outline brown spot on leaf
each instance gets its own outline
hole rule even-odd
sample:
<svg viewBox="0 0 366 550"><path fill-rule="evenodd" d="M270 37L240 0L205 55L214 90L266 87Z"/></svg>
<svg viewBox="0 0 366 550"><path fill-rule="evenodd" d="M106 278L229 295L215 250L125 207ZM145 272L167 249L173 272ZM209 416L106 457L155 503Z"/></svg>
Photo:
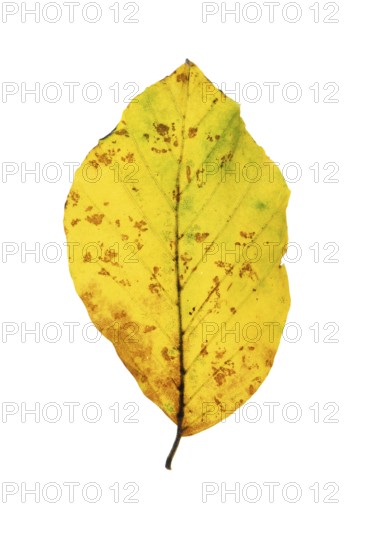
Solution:
<svg viewBox="0 0 366 550"><path fill-rule="evenodd" d="M227 162L231 161L233 157L233 155L232 151L221 157L220 167L223 167Z"/></svg>
<svg viewBox="0 0 366 550"><path fill-rule="evenodd" d="M163 154L168 152L168 150L164 148L162 149L158 149L154 147L152 147L151 150L156 153L159 154L163 153Z"/></svg>
<svg viewBox="0 0 366 550"><path fill-rule="evenodd" d="M107 166L107 165L111 164L113 155L105 153L102 153L100 156L96 151L96 157L97 157L99 162Z"/></svg>
<svg viewBox="0 0 366 550"><path fill-rule="evenodd" d="M167 135L169 132L169 126L161 123L157 125L154 125L159 135L163 136L167 136Z"/></svg>
<svg viewBox="0 0 366 550"><path fill-rule="evenodd" d="M200 243L204 241L209 235L209 233L196 233L195 236L196 241Z"/></svg>
<svg viewBox="0 0 366 550"><path fill-rule="evenodd" d="M149 325L145 327L144 332L145 333L152 332L150 331L156 330L156 326L152 325L149 326Z"/></svg>
<svg viewBox="0 0 366 550"><path fill-rule="evenodd" d="M227 275L232 275L234 267L233 264L228 263L230 262L224 262L220 260L215 262L216 265L221 268L224 268L226 276Z"/></svg>
<svg viewBox="0 0 366 550"><path fill-rule="evenodd" d="M134 227L138 229L143 232L148 230L147 225L147 224L144 220L140 220L135 222Z"/></svg>
<svg viewBox="0 0 366 550"><path fill-rule="evenodd" d="M201 182L200 175L201 173L202 175L204 171L203 167L202 169L197 169L196 172L196 178L197 182L200 182L196 185L198 185L198 187L202 187L203 186L203 182Z"/></svg>
<svg viewBox="0 0 366 550"><path fill-rule="evenodd" d="M89 160L89 165L93 166L96 170L99 166L98 162L94 159L90 161Z"/></svg>
<svg viewBox="0 0 366 550"><path fill-rule="evenodd" d="M102 223L104 216L104 214L94 214L91 216L87 216L86 220L90 223L97 225L99 225Z"/></svg>
<svg viewBox="0 0 366 550"><path fill-rule="evenodd" d="M71 222L72 227L73 226L77 225L77 223L81 221L79 218L75 218L77 219L73 219Z"/></svg>
<svg viewBox="0 0 366 550"><path fill-rule="evenodd" d="M182 255L181 253L180 259L182 260L183 264L183 265L186 269L187 272L188 268L188 263L192 261L192 257L187 254L188 253L183 253Z"/></svg>
<svg viewBox="0 0 366 550"><path fill-rule="evenodd" d="M188 136L189 138L193 138L197 135L198 129L199 128L196 128L190 127L188 131Z"/></svg>
<svg viewBox="0 0 366 550"><path fill-rule="evenodd" d="M268 350L267 355L265 362L267 368L271 368L273 364L275 354L272 350Z"/></svg>
<svg viewBox="0 0 366 550"><path fill-rule="evenodd" d="M192 182L191 181L191 170L190 166L187 165L186 168L186 175L188 183Z"/></svg>
<svg viewBox="0 0 366 550"><path fill-rule="evenodd" d="M92 298L93 298L93 294L94 293L86 291L88 292L84 292L81 296L81 298L84 303L84 304L88 311L90 311L94 312L98 307L98 305L93 303Z"/></svg>
<svg viewBox="0 0 366 550"><path fill-rule="evenodd" d="M126 313L123 309L122 311L118 311L114 312L113 316L115 320L121 319L125 317L126 317Z"/></svg>
<svg viewBox="0 0 366 550"><path fill-rule="evenodd" d="M244 238L248 239L252 239L255 234L255 232L250 232L240 231L240 235Z"/></svg>
<svg viewBox="0 0 366 550"><path fill-rule="evenodd" d="M115 131L115 134L118 135L126 135L124 136L129 137L128 131L126 129L123 129Z"/></svg>
<svg viewBox="0 0 366 550"><path fill-rule="evenodd" d="M213 376L215 380L217 385L220 386L224 383L226 382L226 377L235 374L235 370L231 368L222 367L216 368L217 367L212 367L213 372L215 376Z"/></svg>
<svg viewBox="0 0 366 550"><path fill-rule="evenodd" d="M166 348L165 346L161 351L161 353L163 357L165 360L170 362L171 361L174 359L174 356L169 355L167 346Z"/></svg>
<svg viewBox="0 0 366 550"><path fill-rule="evenodd" d="M244 274L248 276L251 280L258 280L258 276L256 272L253 269L250 263L246 263L245 265L244 263L239 272L239 276L242 278Z"/></svg>
<svg viewBox="0 0 366 550"><path fill-rule="evenodd" d="M77 205L80 198L80 196L77 192L73 191L72 190L69 194L69 198L72 200L73 204L73 206L75 206Z"/></svg>
<svg viewBox="0 0 366 550"><path fill-rule="evenodd" d="M123 158L121 155L121 159L123 162L132 163L134 162L134 153L130 152L128 152Z"/></svg>
<svg viewBox="0 0 366 550"><path fill-rule="evenodd" d="M115 260L117 256L117 252L111 249L107 249L104 253L104 257L100 260L106 263L110 263L109 262L116 264L114 265L119 265L113 260Z"/></svg>
<svg viewBox="0 0 366 550"><path fill-rule="evenodd" d="M120 279L118 282L123 286L131 286L131 284L129 280L127 279Z"/></svg>
<svg viewBox="0 0 366 550"><path fill-rule="evenodd" d="M208 355L207 348L207 344L203 344L200 346L202 346L200 351L200 355L203 357L207 355Z"/></svg>
<svg viewBox="0 0 366 550"><path fill-rule="evenodd" d="M178 73L176 78L177 80L177 82L181 82L183 83L187 81L188 81L188 75L185 73Z"/></svg>
<svg viewBox="0 0 366 550"><path fill-rule="evenodd" d="M161 295L160 292L161 287L160 283L153 283L149 284L149 287L148 287L151 293L154 294L154 293L160 296Z"/></svg>

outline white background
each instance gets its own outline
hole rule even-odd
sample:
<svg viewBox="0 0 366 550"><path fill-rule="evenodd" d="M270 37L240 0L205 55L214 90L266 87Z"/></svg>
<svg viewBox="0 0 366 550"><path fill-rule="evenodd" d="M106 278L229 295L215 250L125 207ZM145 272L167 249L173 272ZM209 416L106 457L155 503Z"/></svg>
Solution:
<svg viewBox="0 0 366 550"><path fill-rule="evenodd" d="M3 331L11 325L17 332L1 345L0 400L18 413L0 418L1 543L5 549L143 548L154 544L162 548L279 548L283 550L363 548L364 462L364 334L361 295L364 284L362 241L357 244L357 223L364 211L363 137L364 117L362 37L366 11L360 2L339 2L338 23L324 23L333 8L319 3L319 23L314 22L314 2L303 1L300 21L290 24L282 14L283 1L270 24L268 9L259 1L263 16L255 23L229 16L223 23L220 11L203 22L201 2L139 1L138 24L121 21L133 10L120 4L120 23L114 22L112 2L103 4L101 19L93 24L82 19L81 6L75 8L75 22L70 24L68 8L61 3L61 20L53 24L45 20L56 17L52 5L38 24L30 14L21 22L21 9L1 23L1 82L14 83L14 95L1 95L1 167L18 171L1 182L1 241L14 244L14 255L1 257L1 319ZM151 402L145 398L107 340L89 343L82 336L82 327L90 322L85 308L75 292L68 270L62 219L65 200L71 183L65 162L81 162L89 150L118 123L128 94L162 79L189 58L225 91L237 87L242 115L252 136L280 166L295 162L302 170L299 178L290 169L288 181L292 192L288 210L289 240L302 248L298 262L287 262L292 302L288 321L302 327L298 342L282 341L270 376L254 395L248 416L262 415L255 423L242 414L181 442L170 473L163 466L175 435L175 425ZM89 402L98 402L103 418L93 423L82 417L82 408ZM42 487L51 481L63 488L59 502L51 503L42 495ZM89 503L82 495L81 488L92 481L103 491L99 502ZM50 344L41 334L46 323L58 323L62 333L59 341ZM80 92L88 82L97 82L103 95L94 103ZM284 86L292 81L301 87L301 98L295 102L283 99ZM53 424L42 407L54 401L62 410L62 418ZM58 262L47 261L46 243L57 243L63 252ZM44 87L52 81L63 91L60 100L51 103ZM57 163L62 171L57 181L51 183L52 170L44 177L41 169L50 162ZM40 503L31 495L22 495L21 482L29 489L39 482L41 489ZM29 328L40 322L40 343L31 335L22 335L21 322ZM38 82L41 90L38 103L32 95L21 96L21 85L31 88ZM40 422L31 414L21 418L21 402L29 409L40 403ZM256 103L245 96L255 92L244 85L255 82L263 95ZM293 487L283 494L284 485L291 482L302 490L298 502L291 502ZM339 246L333 263L325 261L327 242ZM263 492L254 504L251 490L245 498L245 485L251 482ZM122 502L132 489L127 482L138 484L137 503ZM337 323L336 342L323 342L330 332L325 323ZM334 183L326 180L331 170L322 167L331 161L339 167ZM65 482L78 482L74 503L70 503ZM33 248L39 243L41 256L21 255L21 247ZM329 83L337 83L336 102L324 101L333 88L323 89ZM23 170L40 163L40 182ZM66 402L78 402L73 423L69 421ZM76 322L75 341L70 344L66 322ZM285 404L296 402L302 416L296 423L288 420L297 412ZM120 503L114 503L111 486L118 482L121 488ZM218 490L203 502L203 482ZM78 82L73 103L64 82ZM278 82L273 103L264 82ZM272 423L265 402L278 402ZM111 405L120 403L120 422L114 422ZM266 482L279 482L271 503ZM236 487L239 493L223 502L225 489ZM17 492L4 500L7 481ZM121 92L117 102L110 87L117 82ZM319 323L319 342L314 341L313 323ZM319 242L319 262L309 247ZM319 182L314 179L314 162L320 165ZM319 503L314 500L314 483L319 483ZM134 409L136 422L126 422L126 416ZM319 403L319 422L315 420L313 404ZM335 502L325 502L336 485ZM315 96L314 83L319 83L319 97ZM294 10L284 14L293 20ZM94 19L92 7L86 14ZM245 18L254 19L253 10Z"/></svg>

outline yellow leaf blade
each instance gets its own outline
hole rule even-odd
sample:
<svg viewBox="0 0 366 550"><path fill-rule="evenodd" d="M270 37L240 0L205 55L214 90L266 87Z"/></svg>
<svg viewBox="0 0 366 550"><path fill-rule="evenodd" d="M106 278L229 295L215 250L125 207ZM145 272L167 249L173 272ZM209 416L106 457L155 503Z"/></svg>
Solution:
<svg viewBox="0 0 366 550"><path fill-rule="evenodd" d="M286 208L290 192L280 172L249 134L241 118L239 105L215 88L194 64L186 62L169 76L145 90L126 109L118 126L92 150L76 173L65 210L64 225L69 243L81 243L69 263L76 290L82 299L94 324L113 343L120 358L136 379L145 395L152 400L178 425L177 444L180 437L197 433L217 423L248 400L264 380L271 368L290 304L286 269L279 264L287 241Z"/></svg>

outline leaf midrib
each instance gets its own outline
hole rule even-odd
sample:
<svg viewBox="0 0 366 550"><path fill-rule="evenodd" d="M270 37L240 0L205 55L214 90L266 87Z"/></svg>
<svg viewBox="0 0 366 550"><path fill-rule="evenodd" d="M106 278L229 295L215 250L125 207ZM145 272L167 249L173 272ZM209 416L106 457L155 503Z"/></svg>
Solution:
<svg viewBox="0 0 366 550"><path fill-rule="evenodd" d="M184 398L185 376L186 373L184 363L184 344L183 340L184 334L183 327L181 297L182 292L179 260L180 254L179 247L180 237L179 216L180 194L180 180L185 141L185 131L187 111L189 96L190 74L191 63L187 59L186 63L188 67L187 74L187 92L185 105L182 117L181 142L181 148L178 163L178 167L176 179L176 195L177 197L175 209L175 268L176 278L177 300L178 322L178 336L179 340L178 344L180 379L180 383L178 387L179 395L179 402L177 416L177 431L175 440L166 462L166 468L171 470L171 463L179 443L184 430L183 426L184 416Z"/></svg>

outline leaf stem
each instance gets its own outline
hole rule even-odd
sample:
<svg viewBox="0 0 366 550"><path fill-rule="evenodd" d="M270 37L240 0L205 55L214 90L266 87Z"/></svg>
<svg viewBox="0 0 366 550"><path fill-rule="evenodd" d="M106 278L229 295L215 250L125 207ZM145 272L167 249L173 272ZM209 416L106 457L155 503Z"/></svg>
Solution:
<svg viewBox="0 0 366 550"><path fill-rule="evenodd" d="M179 445L181 439L182 433L181 428L179 425L177 428L177 434L170 452L166 460L166 461L165 465L166 469L171 470L171 465L176 451Z"/></svg>

